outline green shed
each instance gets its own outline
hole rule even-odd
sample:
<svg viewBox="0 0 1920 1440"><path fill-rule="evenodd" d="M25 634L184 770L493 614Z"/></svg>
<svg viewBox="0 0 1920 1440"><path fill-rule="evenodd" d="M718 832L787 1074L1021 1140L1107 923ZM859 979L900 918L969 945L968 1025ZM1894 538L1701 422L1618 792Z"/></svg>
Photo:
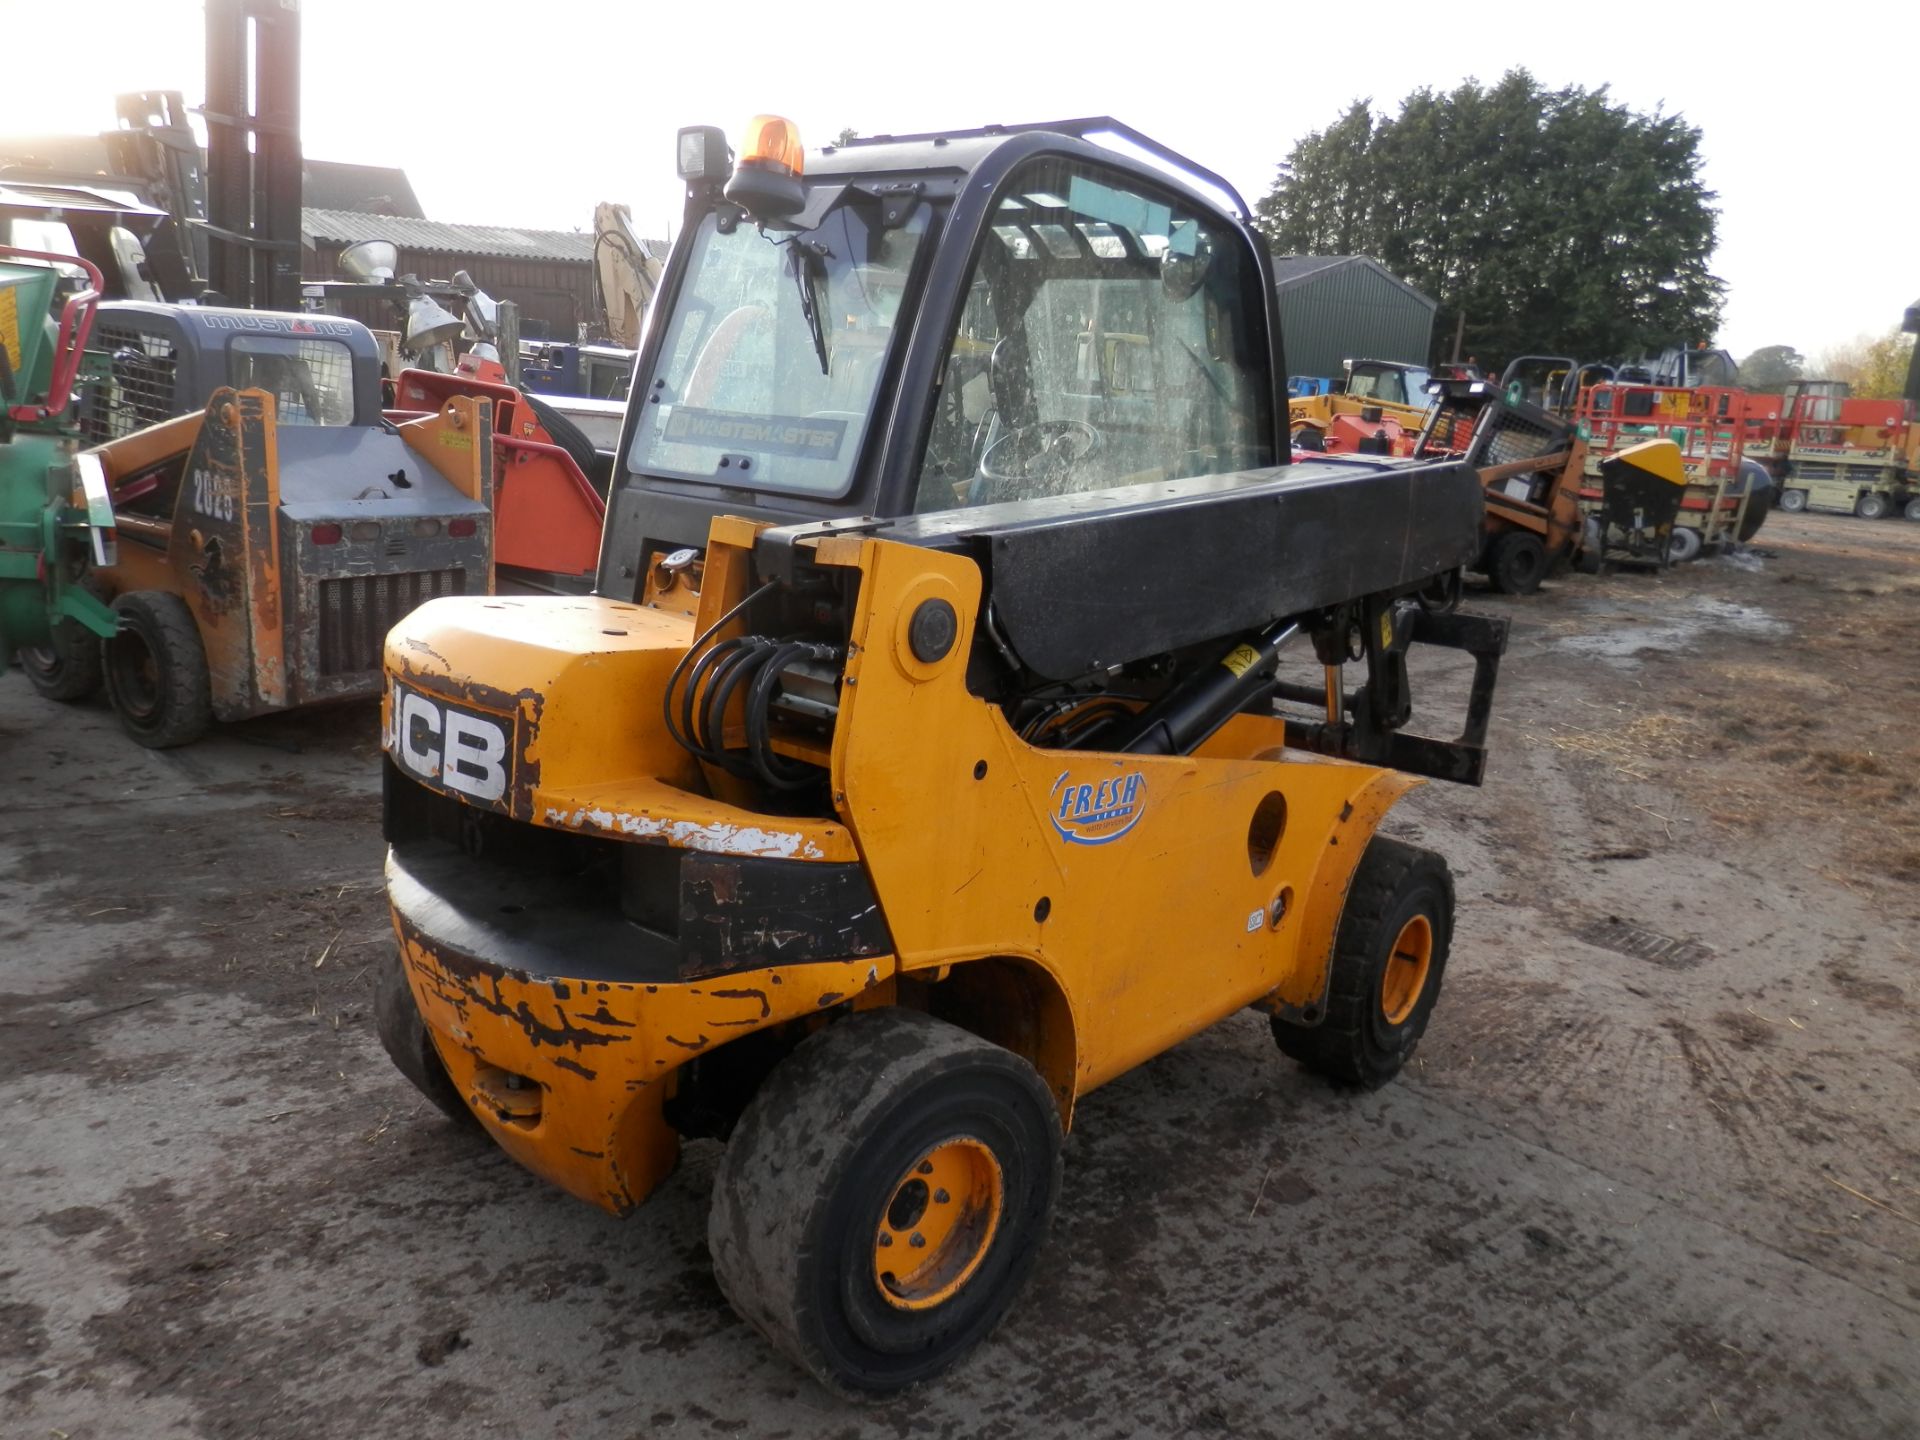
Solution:
<svg viewBox="0 0 1920 1440"><path fill-rule="evenodd" d="M1366 358L1429 364L1436 302L1368 256L1276 256L1273 265L1280 308L1286 365L1290 374L1337 378L1344 360Z"/></svg>

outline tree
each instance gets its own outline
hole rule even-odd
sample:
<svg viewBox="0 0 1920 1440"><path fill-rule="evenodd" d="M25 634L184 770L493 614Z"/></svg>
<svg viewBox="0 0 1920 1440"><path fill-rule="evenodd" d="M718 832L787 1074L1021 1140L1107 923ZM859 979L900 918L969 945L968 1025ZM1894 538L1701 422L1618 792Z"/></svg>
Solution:
<svg viewBox="0 0 1920 1440"><path fill-rule="evenodd" d="M1857 396L1873 399L1896 399L1904 395L1916 337L1896 328L1867 343L1860 373L1855 380L1853 393Z"/></svg>
<svg viewBox="0 0 1920 1440"><path fill-rule="evenodd" d="M1806 357L1790 345L1769 345L1757 349L1739 362L1740 382L1744 388L1758 392L1781 392L1787 384L1806 378Z"/></svg>
<svg viewBox="0 0 1920 1440"><path fill-rule="evenodd" d="M846 146L859 137L859 132L851 127L844 127L837 135L833 143L837 146Z"/></svg>
<svg viewBox="0 0 1920 1440"><path fill-rule="evenodd" d="M1719 321L1725 285L1706 268L1716 236L1715 196L1699 180L1699 131L1675 115L1638 113L1610 101L1605 87L1548 90L1522 68L1489 87L1471 79L1449 93L1417 89L1390 115L1359 99L1330 125L1294 145L1255 221L1278 253L1369 254L1439 302L1435 334L1444 348L1464 313L1464 350L1489 363L1529 351L1601 360L1711 339Z"/></svg>
<svg viewBox="0 0 1920 1440"><path fill-rule="evenodd" d="M1814 358L1809 371L1809 378L1843 381L1851 387L1858 384L1866 367L1871 336L1861 335L1849 340L1837 342L1826 347Z"/></svg>

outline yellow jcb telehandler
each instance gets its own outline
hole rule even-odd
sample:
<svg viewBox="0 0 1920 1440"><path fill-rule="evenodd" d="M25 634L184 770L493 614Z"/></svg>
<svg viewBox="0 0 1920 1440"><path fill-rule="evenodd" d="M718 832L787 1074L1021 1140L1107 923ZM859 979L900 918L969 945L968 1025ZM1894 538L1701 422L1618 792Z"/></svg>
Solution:
<svg viewBox="0 0 1920 1440"><path fill-rule="evenodd" d="M741 1315L818 1380L846 1394L884 1394L941 1372L989 1333L1032 1270L1060 1185L1062 1137L1083 1095L1243 1006L1265 1011L1280 1051L1345 1084L1379 1085L1401 1069L1429 1023L1454 935L1454 887L1440 855L1375 834L1392 805L1427 776L1478 784L1504 624L1423 610L1417 593L1481 553L1482 481L1465 462L1351 458L1291 464L1275 298L1264 247L1227 182L1110 119L865 141L803 156L789 126L763 116L735 161L717 129L681 132L687 211L640 357L592 596L430 600L388 635L384 741L387 886L399 951L378 981L379 1033L399 1069L435 1104L553 1183L617 1214L637 1206L672 1172L683 1136L725 1138L708 1231L717 1281ZM1475 678L1458 738L1410 735L1409 649L1424 643L1470 654Z"/></svg>

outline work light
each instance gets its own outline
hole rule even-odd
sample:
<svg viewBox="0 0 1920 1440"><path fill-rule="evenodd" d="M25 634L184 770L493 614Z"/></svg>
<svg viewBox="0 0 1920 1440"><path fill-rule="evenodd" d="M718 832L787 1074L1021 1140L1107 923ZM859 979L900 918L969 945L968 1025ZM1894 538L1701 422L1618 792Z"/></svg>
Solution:
<svg viewBox="0 0 1920 1440"><path fill-rule="evenodd" d="M693 126L679 129L677 140L677 174L687 182L723 180L731 173L731 159L723 131L715 126Z"/></svg>

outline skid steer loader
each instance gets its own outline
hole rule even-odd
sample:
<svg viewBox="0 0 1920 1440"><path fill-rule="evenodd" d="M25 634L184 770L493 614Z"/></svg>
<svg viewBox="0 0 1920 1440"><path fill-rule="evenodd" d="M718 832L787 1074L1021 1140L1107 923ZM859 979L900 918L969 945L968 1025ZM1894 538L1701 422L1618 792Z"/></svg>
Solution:
<svg viewBox="0 0 1920 1440"><path fill-rule="evenodd" d="M1503 382L1465 376L1434 380L1430 387L1433 400L1413 453L1424 458L1460 457L1475 467L1485 488L1484 549L1471 568L1485 575L1494 591L1518 595L1534 594L1544 578L1578 551L1582 528L1579 493L1585 475L1586 447L1577 427L1551 409L1529 402Z"/></svg>
<svg viewBox="0 0 1920 1440"><path fill-rule="evenodd" d="M44 645L21 653L34 688L53 700L79 701L103 685L125 732L143 745L163 749L197 740L214 720L235 721L303 705L373 696L380 688L382 641L391 623L427 597L487 592L492 580L492 420L489 400L462 396L432 414L394 426L379 414L377 361L371 334L356 322L198 307L155 314L175 327L164 358L146 345L116 349L113 406L128 403L135 377L164 372L172 383L213 375L241 382L214 385L202 408L116 436L81 453L85 466L104 478L117 547L78 569L74 584L110 607L114 622L97 644L98 625L62 624ZM78 405L80 429L97 416L95 393Z"/></svg>
<svg viewBox="0 0 1920 1440"><path fill-rule="evenodd" d="M1427 776L1478 784L1504 623L1428 612L1413 597L1481 554L1484 491L1469 463L1353 457L1290 464L1284 364L1267 254L1230 185L1137 132L1106 119L864 141L804 155L790 126L762 116L735 159L717 129L680 133L687 210L640 357L592 596L431 600L388 635L383 808L397 955L378 977L378 1029L397 1068L435 1104L559 1187L618 1214L637 1206L672 1172L683 1136L725 1137L708 1233L718 1282L743 1317L826 1386L883 1395L943 1371L990 1331L1031 1272L1059 1187L1062 1138L1081 1096L1237 1009L1264 1010L1280 1052L1341 1083L1376 1086L1400 1070L1428 1024L1449 956L1455 894L1440 856L1375 834L1392 805ZM1472 658L1471 698L1457 738L1412 735L1408 652L1426 645Z"/></svg>

